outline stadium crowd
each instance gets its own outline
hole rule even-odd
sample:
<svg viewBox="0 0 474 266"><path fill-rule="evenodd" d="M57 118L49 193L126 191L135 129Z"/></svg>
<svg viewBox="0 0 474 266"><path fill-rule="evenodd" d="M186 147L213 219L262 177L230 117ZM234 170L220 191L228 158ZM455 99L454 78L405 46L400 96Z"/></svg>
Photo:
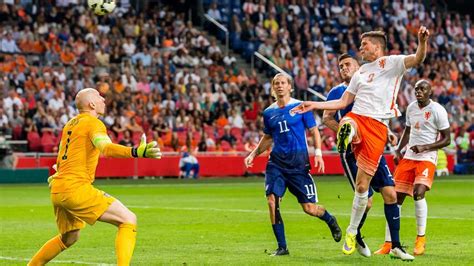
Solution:
<svg viewBox="0 0 474 266"><path fill-rule="evenodd" d="M160 5L138 13L129 5L122 5L111 15L100 17L91 14L85 5L67 5L67 0L63 4L42 6L0 4L0 131L17 140L28 140L30 151L56 151L62 126L77 113L72 103L76 92L87 87L94 87L106 98L107 110L104 120L113 139L123 144L136 145L142 132L158 141L164 151L179 151L184 147L201 151L251 151L262 133L261 111L272 102L269 80L261 80L256 72L238 68L233 57L227 56L217 44L219 40L185 20L185 14L176 12L169 6ZM474 103L472 50L474 30L470 16L448 12L435 5L426 7L419 1L317 1L307 0L255 1L242 1L240 10L230 17L221 14L224 10L214 3L210 4L206 14L227 25L231 32L231 46L245 57L256 50L293 75L298 98L307 98L306 89L311 88L325 94L340 81L338 76L337 55L344 52L357 56L360 33L367 30L384 29L388 38L388 54L413 53L416 48L416 29L425 24L433 33L427 58L423 66L407 73L402 84L398 103L403 111L410 102L415 101L413 86L418 79L424 78L430 80L434 89L434 99L446 107L449 113L453 137L451 148L465 155L474 150ZM334 133L323 128L324 150L334 150ZM392 121L392 130L401 136L404 116Z"/></svg>

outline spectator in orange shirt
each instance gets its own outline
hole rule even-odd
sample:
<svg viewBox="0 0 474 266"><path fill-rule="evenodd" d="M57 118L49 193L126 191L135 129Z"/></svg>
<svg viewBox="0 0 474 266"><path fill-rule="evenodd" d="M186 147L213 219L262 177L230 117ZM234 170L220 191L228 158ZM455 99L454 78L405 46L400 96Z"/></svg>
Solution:
<svg viewBox="0 0 474 266"><path fill-rule="evenodd" d="M70 46L66 46L65 51L61 51L60 53L60 57L61 61L64 65L69 66L76 64L76 58Z"/></svg>
<svg viewBox="0 0 474 266"><path fill-rule="evenodd" d="M462 95L462 87L457 80L455 80L452 82L452 86L448 89L448 94L453 95L459 96Z"/></svg>
<svg viewBox="0 0 474 266"><path fill-rule="evenodd" d="M114 81L113 82L113 89L116 93L120 94L125 90L125 86L123 85L122 80L120 75L117 75Z"/></svg>
<svg viewBox="0 0 474 266"><path fill-rule="evenodd" d="M219 112L219 115L216 121L216 125L220 128L222 128L226 127L229 123L229 122L226 116L224 111L220 111L222 112Z"/></svg>

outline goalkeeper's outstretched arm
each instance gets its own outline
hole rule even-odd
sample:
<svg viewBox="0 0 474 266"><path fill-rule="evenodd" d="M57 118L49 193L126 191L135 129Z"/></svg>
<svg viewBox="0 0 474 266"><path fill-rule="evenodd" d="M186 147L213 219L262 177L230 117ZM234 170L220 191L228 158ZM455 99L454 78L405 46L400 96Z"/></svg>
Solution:
<svg viewBox="0 0 474 266"><path fill-rule="evenodd" d="M118 144L113 143L110 138L106 135L96 135L93 140L93 145L98 148L103 155L107 157L118 158L153 158L160 159L162 155L161 151L157 146L157 142L153 141L146 144L146 137L144 133L141 138L141 141L138 147L128 147Z"/></svg>

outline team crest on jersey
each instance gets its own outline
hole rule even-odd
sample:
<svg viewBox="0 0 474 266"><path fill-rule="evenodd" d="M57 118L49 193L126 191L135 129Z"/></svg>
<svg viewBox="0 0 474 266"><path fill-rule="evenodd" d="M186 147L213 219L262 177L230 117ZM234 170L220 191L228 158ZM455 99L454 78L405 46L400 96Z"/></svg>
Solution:
<svg viewBox="0 0 474 266"><path fill-rule="evenodd" d="M79 122L79 119L77 118L72 118L74 119L70 120L69 125L72 127L76 126Z"/></svg>
<svg viewBox="0 0 474 266"><path fill-rule="evenodd" d="M424 115L425 120L429 120L429 119L431 116L431 112L427 111L429 112L425 112Z"/></svg>
<svg viewBox="0 0 474 266"><path fill-rule="evenodd" d="M296 115L296 112L292 111L292 109L290 109L289 112L290 116L292 117Z"/></svg>
<svg viewBox="0 0 474 266"><path fill-rule="evenodd" d="M384 58L385 59L381 59L379 62L379 67L383 69L385 67L386 59Z"/></svg>

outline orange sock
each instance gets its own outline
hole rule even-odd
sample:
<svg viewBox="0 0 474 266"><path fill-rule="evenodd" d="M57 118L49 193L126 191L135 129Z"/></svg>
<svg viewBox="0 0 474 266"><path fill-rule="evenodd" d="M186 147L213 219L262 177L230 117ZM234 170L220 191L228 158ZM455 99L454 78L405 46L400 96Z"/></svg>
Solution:
<svg viewBox="0 0 474 266"><path fill-rule="evenodd" d="M31 266L44 265L54 258L55 257L60 253L67 248L62 241L60 235L58 235L51 239L42 246L40 250L36 253L28 264L28 266Z"/></svg>
<svg viewBox="0 0 474 266"><path fill-rule="evenodd" d="M121 224L119 227L115 242L117 261L117 266L126 266L130 265L130 263L133 253L135 245L136 239L136 225L132 224Z"/></svg>

